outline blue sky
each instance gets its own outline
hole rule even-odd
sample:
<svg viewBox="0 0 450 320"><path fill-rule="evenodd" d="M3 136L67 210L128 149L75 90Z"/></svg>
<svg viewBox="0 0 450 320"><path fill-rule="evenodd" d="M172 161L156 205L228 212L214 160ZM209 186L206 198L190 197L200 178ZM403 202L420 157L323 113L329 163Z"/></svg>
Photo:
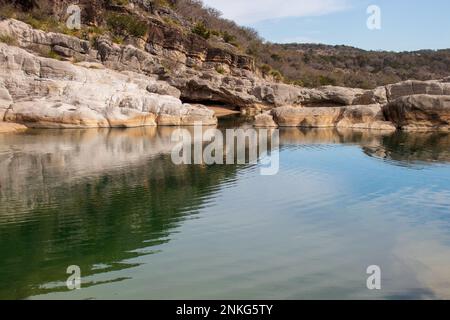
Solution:
<svg viewBox="0 0 450 320"><path fill-rule="evenodd" d="M261 36L272 42L306 42L332 44L344 44L370 50L385 50L400 51L424 49L437 49L450 48L450 0L307 0L203 0L206 4L222 11L225 17L234 20L240 24L250 26L258 30ZM369 5L378 5L381 10L381 30L368 30L366 23L368 18L367 9Z"/></svg>

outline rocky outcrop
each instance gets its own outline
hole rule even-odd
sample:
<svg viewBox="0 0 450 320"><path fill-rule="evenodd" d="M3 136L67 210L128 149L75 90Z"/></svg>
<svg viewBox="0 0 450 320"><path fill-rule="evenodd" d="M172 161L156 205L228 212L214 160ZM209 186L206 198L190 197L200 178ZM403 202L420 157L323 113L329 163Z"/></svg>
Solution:
<svg viewBox="0 0 450 320"><path fill-rule="evenodd" d="M170 56L179 62L190 67L209 68L213 68L218 65L221 65L229 70L233 68L251 71L255 71L255 64L253 59L249 56L236 53L236 48L230 45L229 48L224 48L212 47L208 41L193 33L186 34L179 28L170 26L157 19L150 19L149 24L149 32L146 45L146 50L151 53L158 56Z"/></svg>
<svg viewBox="0 0 450 320"><path fill-rule="evenodd" d="M395 84L387 85L386 90L389 101L393 101L401 97L415 95L419 94L434 95L450 95L450 79L444 79L442 80L421 81L411 80L402 82Z"/></svg>
<svg viewBox="0 0 450 320"><path fill-rule="evenodd" d="M340 118L343 112L343 109L339 107L319 108L307 108L286 106L273 109L272 114L276 123L281 127L313 127L317 128L326 127L334 127Z"/></svg>
<svg viewBox="0 0 450 320"><path fill-rule="evenodd" d="M92 46L89 42L71 36L37 30L20 21L9 19L0 21L0 34L5 34L17 40L17 46L40 53L53 51L64 59L102 64L107 68L119 71L130 71L161 80L166 84L166 88L152 88L154 93L171 95L189 102L227 104L245 109L250 108L268 109L288 105L301 105L313 107L381 103L386 99L385 90L366 90L327 86L315 89L308 89L290 85L268 81L258 75L252 58L247 56L235 53L236 48L222 48L212 47L202 38L194 34L184 35L178 28L169 26L156 19L149 19L149 34L145 44L140 48L130 44L120 45L113 43L108 37L100 36Z"/></svg>
<svg viewBox="0 0 450 320"><path fill-rule="evenodd" d="M363 129L391 130L395 127L406 130L420 130L445 129L448 125L447 99L450 95L450 79L431 81L408 81L368 90L328 86L312 89L274 82L259 76L251 58L238 53L233 46L223 43L221 47L213 46L206 40L193 33L184 34L179 27L165 23L160 19L148 18L149 31L147 37L122 45L114 43L106 36L100 36L92 43L67 35L37 30L26 24L12 19L0 21L0 34L15 40L16 45L29 51L2 52L3 63L0 68L5 71L0 77L0 120L16 121L38 127L120 127L154 125L191 125L199 120L208 125L217 122L211 111L198 104L225 105L249 115L257 113L255 125L264 127L287 126L356 128ZM36 56L46 52L56 53L63 62ZM429 95L422 99L416 95ZM11 53L14 58L5 58Z"/></svg>
<svg viewBox="0 0 450 320"><path fill-rule="evenodd" d="M336 107L296 107L288 106L276 108L260 115L256 116L255 126L260 127L272 127L276 124L281 127L296 127L319 128L328 128L332 127L343 128L383 130L395 131L395 127L391 122L385 121L381 106L377 104L375 105L352 106Z"/></svg>
<svg viewBox="0 0 450 320"><path fill-rule="evenodd" d="M440 130L450 130L450 95L435 95L421 94L419 95L414 95L401 97L387 104L383 109L385 115L387 119L395 124L400 129L409 131L413 130L417 131Z"/></svg>
<svg viewBox="0 0 450 320"><path fill-rule="evenodd" d="M359 105L382 104L387 103L386 88L382 87L371 90L366 90L355 88L348 88L332 86L326 86L312 89L284 84L273 84L269 85L258 83L251 92L256 98L264 103L275 107L289 105L301 105L305 107L339 107L351 105Z"/></svg>
<svg viewBox="0 0 450 320"><path fill-rule="evenodd" d="M407 81L370 90L353 89L334 87L324 87L316 89L305 89L295 100L290 89L284 88L280 97L287 97L285 101L294 100L305 108L294 107L290 106L274 109L271 113L275 122L280 126L321 127L329 127L334 126L342 128L385 130L392 130L396 128L404 130L449 130L449 119L450 83L449 79L430 81ZM272 126L267 114L257 119L257 126L262 126L266 123ZM346 102L347 106L338 106Z"/></svg>
<svg viewBox="0 0 450 320"><path fill-rule="evenodd" d="M156 94L147 90L148 86L153 88L159 84L153 79L129 72L121 73L106 69L98 69L88 68L52 59L37 57L23 50L18 48L0 44L0 82L6 90L12 101L4 115L6 121L22 123L29 127L85 128L92 127L130 127L156 125L192 125L196 122L201 122L205 125L214 125L217 121L212 111L200 106L184 104L178 99L172 96Z"/></svg>
<svg viewBox="0 0 450 320"><path fill-rule="evenodd" d="M278 127L278 125L274 120L272 115L271 112L265 112L255 116L255 121L254 126L257 128L274 128Z"/></svg>
<svg viewBox="0 0 450 320"><path fill-rule="evenodd" d="M336 127L341 128L363 129L395 131L396 129L394 125L390 122L385 120L382 110L381 104L374 104L376 105L371 105L351 106L345 107L340 119L336 124Z"/></svg>

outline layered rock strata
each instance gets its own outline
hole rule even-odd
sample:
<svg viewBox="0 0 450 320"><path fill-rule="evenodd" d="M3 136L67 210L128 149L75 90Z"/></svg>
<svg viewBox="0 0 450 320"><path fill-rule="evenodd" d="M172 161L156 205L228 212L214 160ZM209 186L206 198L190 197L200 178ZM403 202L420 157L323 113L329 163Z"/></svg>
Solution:
<svg viewBox="0 0 450 320"><path fill-rule="evenodd" d="M53 59L37 57L19 48L0 44L0 105L4 121L21 123L29 127L60 128L119 127L130 127L159 125L192 125L198 122L204 125L214 125L218 122L212 111L203 106L184 104L178 99L172 96L153 93L158 84L154 79L130 72L122 73L106 69L91 68L89 64L77 65Z"/></svg>

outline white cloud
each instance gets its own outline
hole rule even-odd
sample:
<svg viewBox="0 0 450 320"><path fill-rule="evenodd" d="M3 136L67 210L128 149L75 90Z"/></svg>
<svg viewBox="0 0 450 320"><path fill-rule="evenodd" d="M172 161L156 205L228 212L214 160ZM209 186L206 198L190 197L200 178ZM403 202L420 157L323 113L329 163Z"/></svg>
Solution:
<svg viewBox="0 0 450 320"><path fill-rule="evenodd" d="M206 5L218 9L223 13L225 18L231 19L241 24L252 24L263 20L284 18L289 17L300 17L325 15L334 12L343 10L348 8L348 0L259 0L255 1L251 0L202 0Z"/></svg>

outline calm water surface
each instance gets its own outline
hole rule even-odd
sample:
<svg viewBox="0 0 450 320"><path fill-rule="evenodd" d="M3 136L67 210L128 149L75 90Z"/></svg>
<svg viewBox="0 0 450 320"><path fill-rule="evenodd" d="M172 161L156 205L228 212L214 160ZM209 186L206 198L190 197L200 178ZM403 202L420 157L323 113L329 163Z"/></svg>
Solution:
<svg viewBox="0 0 450 320"><path fill-rule="evenodd" d="M214 299L377 299L450 298L450 135L441 133L427 134L389 134L327 130L284 129L280 133L280 172L274 176L260 176L259 165L207 165L175 166L170 157L172 128L142 128L123 130L34 130L19 134L0 135L0 298L73 299L135 298L140 299ZM65 285L68 265L80 265L84 282L81 290L68 291ZM366 287L366 267L376 264L382 268L382 291L369 291Z"/></svg>

